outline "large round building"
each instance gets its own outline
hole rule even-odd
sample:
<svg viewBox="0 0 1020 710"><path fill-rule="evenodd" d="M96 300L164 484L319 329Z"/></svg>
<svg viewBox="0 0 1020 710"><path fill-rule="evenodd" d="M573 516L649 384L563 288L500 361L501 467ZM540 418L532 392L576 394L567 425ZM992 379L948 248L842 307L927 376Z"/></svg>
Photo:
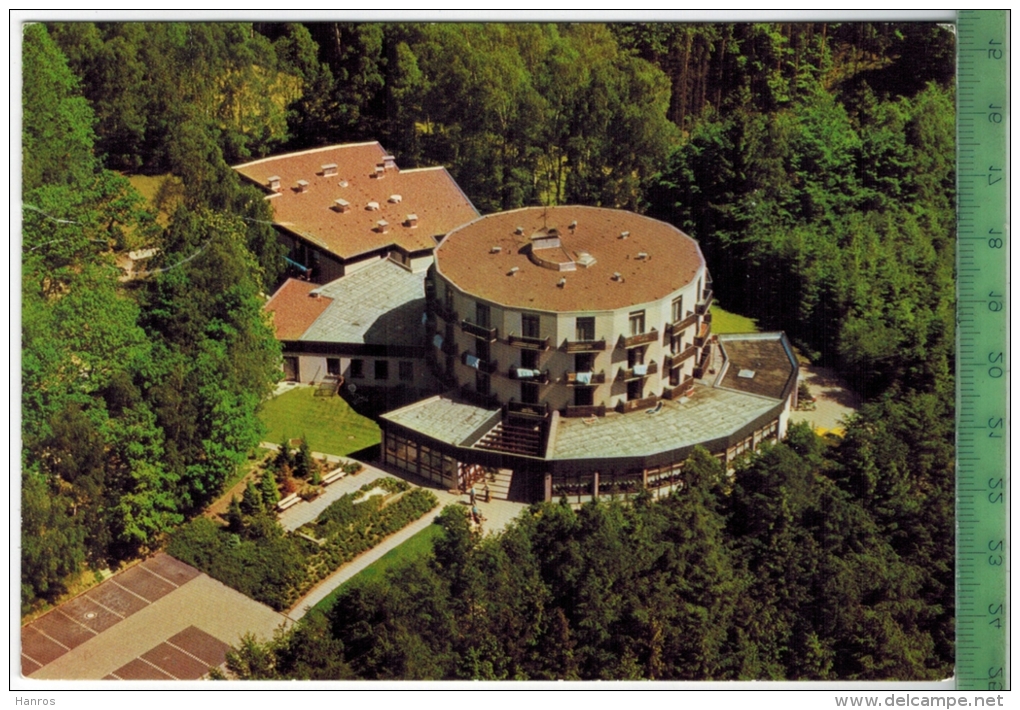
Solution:
<svg viewBox="0 0 1020 710"><path fill-rule="evenodd" d="M763 440L781 436L796 388L797 363L782 333L711 338L712 283L698 244L673 226L629 212L593 207L566 206L528 208L485 216L450 231L439 245L426 282L428 350L435 374L449 386L449 392L382 415L384 462L450 487L468 485L486 475L506 486L510 498L540 500L565 496L578 502L598 495L668 490L680 482L682 464L695 445L702 444L726 461Z"/></svg>

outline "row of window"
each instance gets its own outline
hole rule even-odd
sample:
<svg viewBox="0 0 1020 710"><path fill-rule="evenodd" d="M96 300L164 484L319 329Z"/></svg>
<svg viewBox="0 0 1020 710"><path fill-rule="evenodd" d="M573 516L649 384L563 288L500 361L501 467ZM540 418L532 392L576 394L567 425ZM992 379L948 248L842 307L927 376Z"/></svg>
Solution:
<svg viewBox="0 0 1020 710"><path fill-rule="evenodd" d="M576 318L575 333L577 341L595 341L595 318L590 316ZM522 336L532 338L541 338L539 316L534 314L521 314ZM645 334L646 330L645 310L629 313L630 336ZM475 324L485 328L491 328L491 310L489 305L476 301L475 308ZM671 322L678 322L685 316L683 308L683 297L679 296L672 301L671 308ZM453 309L452 293L448 288L446 305ZM698 293L702 292L700 279L698 285Z"/></svg>
<svg viewBox="0 0 1020 710"><path fill-rule="evenodd" d="M384 381L389 379L389 368L390 362L386 360L375 360L373 367L374 380ZM414 381L414 365L412 361L398 361L398 378L402 381ZM361 359L352 359L350 363L350 378L355 379L362 379L366 378L365 369L365 361ZM340 375L339 358L327 358L327 369L330 374Z"/></svg>

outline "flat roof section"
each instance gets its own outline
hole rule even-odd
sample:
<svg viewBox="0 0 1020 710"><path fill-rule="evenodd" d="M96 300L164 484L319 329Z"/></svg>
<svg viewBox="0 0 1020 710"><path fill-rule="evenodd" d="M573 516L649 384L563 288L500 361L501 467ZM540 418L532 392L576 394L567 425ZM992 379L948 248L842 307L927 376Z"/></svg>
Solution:
<svg viewBox="0 0 1020 710"><path fill-rule="evenodd" d="M413 273L388 260L382 260L310 291L309 300L315 300L314 294L319 294L319 300L327 301L329 305L307 328L297 339L310 341L420 347L424 345L426 336L423 320L425 309L424 283L425 273Z"/></svg>
<svg viewBox="0 0 1020 710"><path fill-rule="evenodd" d="M657 414L652 415L639 411L624 414L610 413L589 423L577 418L560 418L551 458L568 460L579 459L609 459L619 457L647 456L707 443L730 435L777 407L779 401L711 387L696 387L692 396L673 401L661 400L662 406Z"/></svg>
<svg viewBox="0 0 1020 710"><path fill-rule="evenodd" d="M276 224L339 257L347 259L395 244L408 252L434 249L435 238L478 216L478 212L443 166L400 171L378 142L327 147L257 160L233 167L238 173L270 194ZM270 189L270 178L279 178L278 192ZM385 229L379 226L380 219L388 223ZM339 201L347 202L342 212ZM375 203L375 209L369 209L369 203Z"/></svg>
<svg viewBox="0 0 1020 710"><path fill-rule="evenodd" d="M783 399L787 394L792 381L795 385L798 367L795 358L782 332L718 335L717 339L724 353L725 363L714 386L779 399Z"/></svg>
<svg viewBox="0 0 1020 710"><path fill-rule="evenodd" d="M461 445L481 427L500 413L500 409L488 409L454 399L447 396L439 395L412 404L382 415L382 418L435 439L451 445Z"/></svg>
<svg viewBox="0 0 1020 710"><path fill-rule="evenodd" d="M583 206L529 207L486 216L451 231L436 250L437 271L463 292L491 302L518 309L561 312L614 310L656 301L691 283L706 263L697 243L672 225L627 211ZM536 235L547 234L555 227L556 235L551 239L538 239L544 244L534 245Z"/></svg>

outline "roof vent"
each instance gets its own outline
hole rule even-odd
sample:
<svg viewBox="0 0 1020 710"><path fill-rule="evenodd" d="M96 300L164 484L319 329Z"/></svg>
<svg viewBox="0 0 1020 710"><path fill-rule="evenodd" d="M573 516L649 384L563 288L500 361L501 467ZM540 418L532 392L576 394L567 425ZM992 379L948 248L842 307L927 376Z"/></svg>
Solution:
<svg viewBox="0 0 1020 710"><path fill-rule="evenodd" d="M520 235L524 234L524 229L522 226L518 226L515 230L515 234Z"/></svg>
<svg viewBox="0 0 1020 710"><path fill-rule="evenodd" d="M586 268L594 264L596 260L588 251L579 251L576 256L575 263Z"/></svg>
<svg viewBox="0 0 1020 710"><path fill-rule="evenodd" d="M576 229L577 227L577 220L573 220L569 226L569 229L572 231Z"/></svg>
<svg viewBox="0 0 1020 710"><path fill-rule="evenodd" d="M626 239L630 236L630 232L628 231L623 231L619 236L620 239Z"/></svg>
<svg viewBox="0 0 1020 710"><path fill-rule="evenodd" d="M623 280L622 274L619 272L614 272L612 278L613 280L618 282L622 282Z"/></svg>
<svg viewBox="0 0 1020 710"><path fill-rule="evenodd" d="M500 246L493 246L490 250L490 254L496 254L501 252L502 250Z"/></svg>
<svg viewBox="0 0 1020 710"><path fill-rule="evenodd" d="M402 196L398 194L393 194L388 199L389 203L398 204L402 202Z"/></svg>
<svg viewBox="0 0 1020 710"><path fill-rule="evenodd" d="M408 214L405 220L405 225L411 228L417 228L418 224L418 218L417 214Z"/></svg>
<svg viewBox="0 0 1020 710"><path fill-rule="evenodd" d="M347 200L341 199L336 199L333 205L333 209L337 212L342 213L347 213L350 209L350 204Z"/></svg>
<svg viewBox="0 0 1020 710"><path fill-rule="evenodd" d="M379 220L376 224L376 231L382 233L386 233L388 230L388 222L385 220Z"/></svg>
<svg viewBox="0 0 1020 710"><path fill-rule="evenodd" d="M382 179L385 175L385 168L383 163L378 163L374 169L374 177L378 179Z"/></svg>
<svg viewBox="0 0 1020 710"><path fill-rule="evenodd" d="M268 185L271 190L275 191L279 191L281 186L281 178L275 175L268 178Z"/></svg>
<svg viewBox="0 0 1020 710"><path fill-rule="evenodd" d="M336 163L322 165L322 173L324 177L336 176L338 168Z"/></svg>
<svg viewBox="0 0 1020 710"><path fill-rule="evenodd" d="M308 180L298 180L296 184L296 188L298 192L302 193L307 192L309 185Z"/></svg>
<svg viewBox="0 0 1020 710"><path fill-rule="evenodd" d="M757 371L746 369L741 369L738 373L738 378L753 379Z"/></svg>
<svg viewBox="0 0 1020 710"><path fill-rule="evenodd" d="M645 252L639 252L636 257L639 260L647 259L649 255Z"/></svg>
<svg viewBox="0 0 1020 710"><path fill-rule="evenodd" d="M559 288L564 288L566 284L566 280L565 278L561 278L557 284Z"/></svg>
<svg viewBox="0 0 1020 710"><path fill-rule="evenodd" d="M509 270L508 275L513 276L519 271L519 267L515 266Z"/></svg>
<svg viewBox="0 0 1020 710"><path fill-rule="evenodd" d="M349 184L347 180L342 180L337 184L342 188L346 188Z"/></svg>
<svg viewBox="0 0 1020 710"><path fill-rule="evenodd" d="M380 208L378 202L374 201L369 201L366 206L366 210L371 211L378 211Z"/></svg>
<svg viewBox="0 0 1020 710"><path fill-rule="evenodd" d="M385 170L394 170L399 172L399 168L396 164L395 156L391 155L384 155L382 164Z"/></svg>

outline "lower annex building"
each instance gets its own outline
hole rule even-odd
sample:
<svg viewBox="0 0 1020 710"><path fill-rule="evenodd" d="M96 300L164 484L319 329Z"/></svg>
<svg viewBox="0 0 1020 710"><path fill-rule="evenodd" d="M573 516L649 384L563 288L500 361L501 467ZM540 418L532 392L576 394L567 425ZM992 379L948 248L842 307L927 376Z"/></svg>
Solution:
<svg viewBox="0 0 1020 710"><path fill-rule="evenodd" d="M659 496L681 485L683 463L699 444L728 464L744 452L785 435L789 414L796 404L798 365L784 333L711 335L712 282L697 242L669 224L621 210L566 206L527 208L479 217L451 230L437 245L427 274L386 259L322 285L290 280L267 303L285 347L285 370L291 378L315 382L331 378L363 386L404 384L422 392L441 392L381 415L382 462L447 488L465 488L483 480L499 480L507 498L528 501L567 499L575 504L600 496L633 494L644 488Z"/></svg>

